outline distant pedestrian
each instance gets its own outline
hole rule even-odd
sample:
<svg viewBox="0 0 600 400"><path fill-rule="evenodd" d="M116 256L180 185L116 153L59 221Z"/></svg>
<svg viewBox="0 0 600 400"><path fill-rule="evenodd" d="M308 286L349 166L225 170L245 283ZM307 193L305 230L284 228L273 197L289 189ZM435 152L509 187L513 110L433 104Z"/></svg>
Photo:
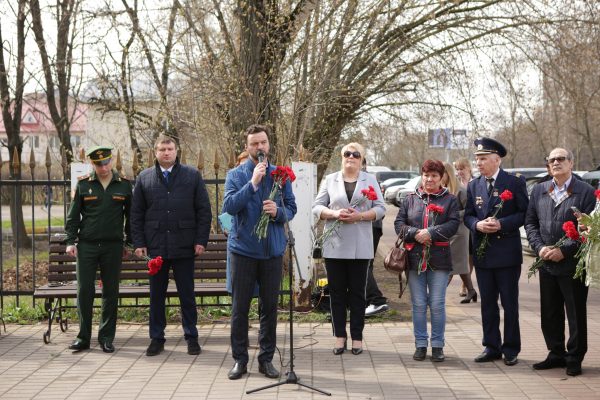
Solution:
<svg viewBox="0 0 600 400"><path fill-rule="evenodd" d="M457 232L451 239L452 271L449 277L448 284L450 283L454 275L459 275L463 284L467 289L467 294L464 300L460 300L463 304L472 302L477 302L477 293L474 288L472 283L469 263L469 250L470 232L463 222L465 209L467 201L467 189L458 182L453 166L448 163L444 163L445 171L442 180L442 185L448 189L450 193L456 196L459 208L460 225Z"/></svg>
<svg viewBox="0 0 600 400"><path fill-rule="evenodd" d="M387 299L380 290L374 275L374 263L377 252L378 244L383 234L383 219L385 216L380 219L374 220L372 223L374 258L370 260L368 270L366 290L366 302L365 317L369 317L386 311L390 308L387 303ZM367 172L366 168L367 164L366 157L364 157L362 163L362 171Z"/></svg>

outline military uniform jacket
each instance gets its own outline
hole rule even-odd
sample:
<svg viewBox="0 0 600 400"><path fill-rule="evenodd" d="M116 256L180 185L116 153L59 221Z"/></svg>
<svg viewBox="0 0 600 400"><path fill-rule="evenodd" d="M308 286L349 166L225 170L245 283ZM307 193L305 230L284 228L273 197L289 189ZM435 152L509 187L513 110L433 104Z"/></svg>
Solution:
<svg viewBox="0 0 600 400"><path fill-rule="evenodd" d="M472 231L473 248L475 253L485 234L476 229L476 223L493 215L496 207L500 202L500 194L505 190L512 191L513 199L505 202L501 210L496 217L500 221L501 227L500 231L489 234L489 243L482 258L477 257L474 253L474 265L481 268L498 268L516 266L520 266L523 260L522 255L522 249L519 228L524 224L525 216L529 202L524 178L509 174L500 168L491 197L488 197L487 181L484 176L474 179L468 184L467 203L465 210L464 223Z"/></svg>
<svg viewBox="0 0 600 400"><path fill-rule="evenodd" d="M129 219L132 197L132 187L130 181L121 177L113 170L113 177L105 190L93 171L89 177L81 179L77 184L74 197L69 210L66 223L67 245L73 245L77 240L92 242L106 241L123 242L124 238L127 244L130 240L130 228Z"/></svg>

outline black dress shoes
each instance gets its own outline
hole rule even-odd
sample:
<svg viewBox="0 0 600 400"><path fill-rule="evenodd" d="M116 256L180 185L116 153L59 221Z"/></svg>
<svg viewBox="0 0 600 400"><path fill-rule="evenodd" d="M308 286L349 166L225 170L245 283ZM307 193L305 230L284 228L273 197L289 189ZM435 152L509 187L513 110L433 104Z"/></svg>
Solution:
<svg viewBox="0 0 600 400"><path fill-rule="evenodd" d="M413 359L417 361L421 361L425 360L427 351L427 348L425 347L417 347L413 355Z"/></svg>
<svg viewBox="0 0 600 400"><path fill-rule="evenodd" d="M538 363L533 364L533 369L538 370L544 370L556 368L562 368L566 367L566 363L565 359L561 358L547 358L543 361Z"/></svg>
<svg viewBox="0 0 600 400"><path fill-rule="evenodd" d="M496 360L498 360L502 358L502 354L494 354L490 352L486 351L484 351L474 359L474 361L479 363L486 362L490 362Z"/></svg>
<svg viewBox="0 0 600 400"><path fill-rule="evenodd" d="M161 341L153 338L149 346L146 351L146 356L155 356L160 354L164 349L164 342Z"/></svg>
<svg viewBox="0 0 600 400"><path fill-rule="evenodd" d="M433 347L432 350L431 362L442 362L445 360L445 356L443 352L443 348L439 347Z"/></svg>
<svg viewBox="0 0 600 400"><path fill-rule="evenodd" d="M247 373L247 365L246 363L242 363L236 362L233 367L229 372L227 377L231 380L235 380L240 379L243 375Z"/></svg>
<svg viewBox="0 0 600 400"><path fill-rule="evenodd" d="M116 350L115 349L114 345L110 342L100 342L100 345L103 352L108 353L112 353Z"/></svg>
<svg viewBox="0 0 600 400"><path fill-rule="evenodd" d="M342 347L334 347L333 350L333 354L336 355L340 355L344 353L344 352L347 348L347 340L344 341L344 346Z"/></svg>
<svg viewBox="0 0 600 400"><path fill-rule="evenodd" d="M75 340L69 347L70 350L73 350L74 353L79 352L84 350L88 350L90 348L90 344L86 344L79 340Z"/></svg>
<svg viewBox="0 0 600 400"><path fill-rule="evenodd" d="M581 363L577 362L567 362L566 365L566 374L570 376L577 376L582 374Z"/></svg>
<svg viewBox="0 0 600 400"><path fill-rule="evenodd" d="M272 362L268 361L263 362L259 363L259 372L265 375L266 377L271 378L278 378L279 376L279 371L273 366Z"/></svg>
<svg viewBox="0 0 600 400"><path fill-rule="evenodd" d="M187 353L190 355L199 355L201 352L201 348L197 340L191 339L187 341Z"/></svg>
<svg viewBox="0 0 600 400"><path fill-rule="evenodd" d="M504 364L508 366L513 366L517 364L518 362L518 356L514 355L516 356L505 356L504 359Z"/></svg>

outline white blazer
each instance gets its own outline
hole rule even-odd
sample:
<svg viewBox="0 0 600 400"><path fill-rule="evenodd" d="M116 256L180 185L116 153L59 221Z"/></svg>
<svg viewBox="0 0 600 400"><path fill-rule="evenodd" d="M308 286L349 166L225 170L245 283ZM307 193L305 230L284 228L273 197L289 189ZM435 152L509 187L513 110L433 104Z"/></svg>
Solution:
<svg viewBox="0 0 600 400"><path fill-rule="evenodd" d="M356 209L362 212L372 209L376 212L376 220L382 219L386 211L379 185L373 175L360 171L354 193L350 202L348 200L341 171L326 176L320 187L319 192L313 204L312 212L316 218L320 218L322 211L326 209L337 210L350 207L351 204L355 203L362 197L361 190L373 186L377 195L377 199L372 201L367 199ZM353 259L370 259L374 258L372 230L372 221L362 221L350 224L344 223L340 224L336 232L331 235L323 245L323 257L328 258ZM325 226L326 230L335 220L327 220Z"/></svg>

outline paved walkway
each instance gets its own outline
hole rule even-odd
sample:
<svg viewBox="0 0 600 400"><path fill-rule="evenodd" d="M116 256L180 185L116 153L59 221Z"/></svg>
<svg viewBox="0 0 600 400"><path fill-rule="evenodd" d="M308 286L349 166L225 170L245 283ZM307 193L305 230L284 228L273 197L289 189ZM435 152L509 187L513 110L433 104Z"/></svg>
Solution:
<svg viewBox="0 0 600 400"><path fill-rule="evenodd" d="M546 351L539 325L538 285L536 279L528 282L525 275L521 280L521 327L523 346L518 366L508 367L501 362L478 364L472 360L481 350L481 322L478 304L458 305L458 280L454 281L448 291L448 317L446 333L446 362L434 364L429 361L419 362L411 360L414 349L411 322L398 322L367 324L365 331L365 352L357 357L347 352L341 356L331 354L332 341L330 325L302 323L294 326L295 370L302 382L331 392L336 399L600 399L600 290L591 290L588 302L589 350L583 366L584 374L576 378L566 376L563 369L535 372L530 365L545 358ZM179 326L168 326L166 352L150 359L143 354L148 343L146 325L122 324L118 326L116 346L118 350L112 355L106 355L96 346L90 351L74 355L66 348L77 332L74 326L67 333L55 332L51 344L45 346L42 341L43 324L29 326L9 325L0 337L0 399L145 399L213 399L328 398L291 383L249 395L245 391L275 382L258 373L257 348L251 347L249 374L237 381L227 380L227 371L232 365L229 344L229 327L226 323L200 326L202 355L188 356ZM278 333L283 366L276 355L275 364L283 371L287 371L288 326L280 322ZM391 226L395 209L388 213L381 251L385 252L393 240ZM256 344L257 332L255 328L251 330L251 343Z"/></svg>

